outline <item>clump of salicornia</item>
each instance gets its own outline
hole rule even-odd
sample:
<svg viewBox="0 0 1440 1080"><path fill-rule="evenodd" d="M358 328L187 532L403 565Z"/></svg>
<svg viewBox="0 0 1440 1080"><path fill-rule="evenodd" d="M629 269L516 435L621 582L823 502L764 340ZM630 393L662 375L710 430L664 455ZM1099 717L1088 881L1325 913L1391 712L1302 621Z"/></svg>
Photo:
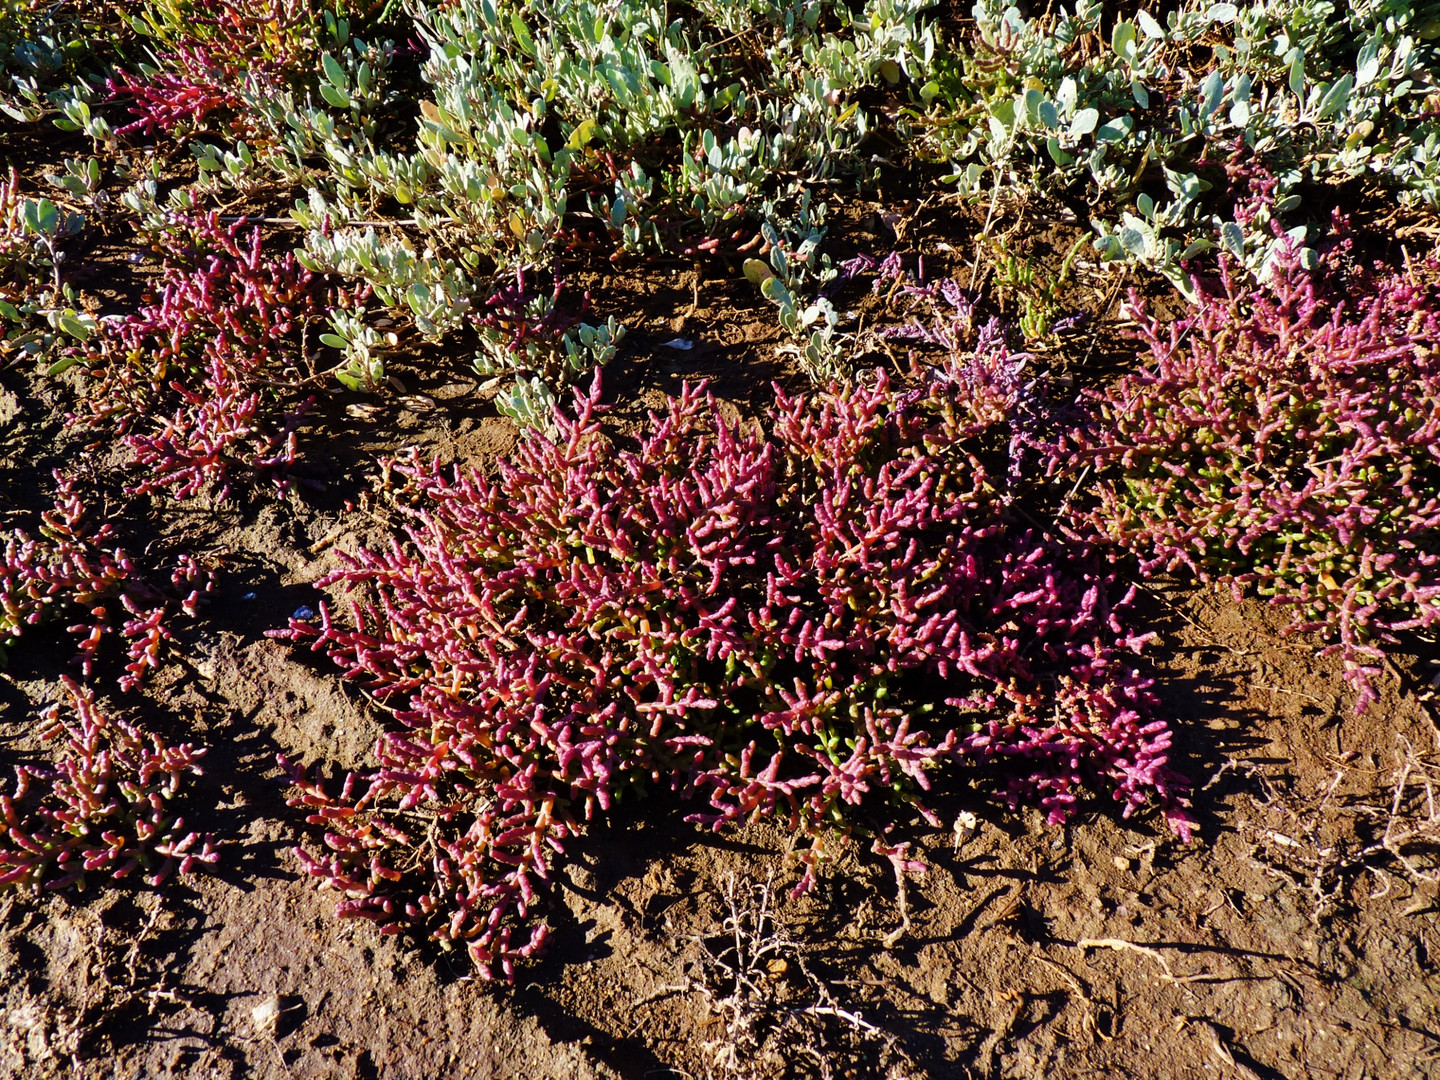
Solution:
<svg viewBox="0 0 1440 1080"><path fill-rule="evenodd" d="M952 357L902 387L880 372L809 400L780 394L764 423L726 424L702 389L688 388L650 419L631 450L615 444L600 423L599 386L554 416L551 435L531 430L493 482L472 470L401 464L406 535L387 550L362 550L326 580L358 591L349 620L294 621L283 636L310 641L392 708L399 726L378 741L376 769L347 779L338 796L294 769L295 802L326 830L323 850L301 853L310 873L345 894L338 913L375 920L388 933L414 927L449 947L465 945L484 976L534 953L547 934L528 914L554 857L592 814L627 796L670 790L689 803L688 818L715 827L769 817L807 837L805 889L827 837L860 829L863 808L876 852L913 866L888 831L917 814L936 822L924 799L936 768L949 761L987 762L1012 803L1031 799L1060 821L1087 782L1111 790L1128 814L1153 799L1184 834L1183 785L1167 766L1170 732L1152 716L1149 683L1119 661L1117 650L1142 644L1119 621L1120 601L1090 556L1012 518L1003 477L990 474L975 453L991 434L994 401L955 400L956 385L993 397L1012 392L968 369L1004 367L995 357Z"/></svg>
<svg viewBox="0 0 1440 1080"><path fill-rule="evenodd" d="M57 475L59 491L53 508L42 513L38 536L17 528L3 536L3 555L0 559L0 657L38 624L57 619L75 622L66 629L80 637L80 661L88 678L99 649L108 636L117 633L125 642L129 661L119 682L122 689L131 689L159 662L166 642L172 639L165 622L173 607L193 616L204 594L211 589L211 580L189 556L181 557L170 577L175 590L188 590L183 599L172 602L142 579L123 549L113 546L114 532L108 523L93 527L72 479Z"/></svg>
<svg viewBox="0 0 1440 1080"><path fill-rule="evenodd" d="M303 390L314 378L300 359L299 330L317 312L309 274L289 256L265 257L258 229L243 235L241 222L225 226L214 213L170 220L172 229L158 236L165 268L159 300L120 320L109 322L83 359L95 377L88 394L89 420L115 423L143 474L133 492L170 491L177 499L193 495L210 483L224 499L235 477L269 476L284 491L287 471L296 458L296 427L312 400Z"/></svg>
<svg viewBox="0 0 1440 1080"><path fill-rule="evenodd" d="M1080 526L1136 553L1143 573L1183 567L1242 593L1250 589L1295 612L1291 630L1319 631L1333 638L1362 710L1376 698L1372 683L1383 648L1401 632L1440 624L1440 336L1436 287L1409 274L1353 275L1346 285L1305 271L1293 252L1279 256L1268 286L1241 292L1225 274L1221 287L1203 293L1199 311L1171 324L1154 319L1132 298L1140 338L1150 350L1145 368L1088 397L1093 419L1077 435L1080 463L1099 469L1098 502L1071 510Z"/></svg>
<svg viewBox="0 0 1440 1080"><path fill-rule="evenodd" d="M918 257L913 271L907 269L902 254L894 252L879 260L863 254L842 264L842 279L873 271L871 292L883 300L883 312L859 340L858 348L888 350L891 343L903 342L910 348L912 365L917 357L966 355L974 359L962 365L944 364L931 369L930 379L944 384L943 394L937 385L931 394L951 403L946 407L968 409L973 422L994 425L992 434L999 441L1008 431L1009 478L1012 482L1033 465L1030 448L1051 446L1055 420L1042 392L1041 381L1027 371L1035 358L1032 353L1008 348L1008 327L997 318L983 318L977 313L975 298L964 290L955 278L927 276L924 256Z"/></svg>
<svg viewBox="0 0 1440 1080"><path fill-rule="evenodd" d="M122 135L139 132L149 135L159 133L179 133L188 128L193 131L200 130L207 116L216 111L237 106L238 102L230 87L243 81L237 72L217 60L201 45L178 49L166 57L167 63L181 70L177 72L157 71L144 78L137 78L121 70L108 83L113 97L128 96L134 101L129 110L136 118L117 132Z"/></svg>
<svg viewBox="0 0 1440 1080"><path fill-rule="evenodd" d="M99 710L91 692L66 679L68 706L57 705L45 713L44 739L57 743L51 766L17 765L13 783L0 782L0 891L17 888L54 890L87 886L87 875L122 879L139 870L145 882L156 887L173 873L190 874L202 863L214 863L218 858L211 835L185 831L184 821L170 807L190 776L201 773L197 761L207 751L185 744L170 746L159 736Z"/></svg>
<svg viewBox="0 0 1440 1080"><path fill-rule="evenodd" d="M319 15L308 3L287 0L211 0L202 12L189 5L165 4L146 7L141 25L151 40L158 66L146 66L136 75L119 68L107 82L113 97L129 97L135 120L119 129L119 133L179 134L203 131L213 113L225 117L220 129L229 137L250 138L257 134L252 111L245 104L246 95L276 95L314 69L322 29Z"/></svg>

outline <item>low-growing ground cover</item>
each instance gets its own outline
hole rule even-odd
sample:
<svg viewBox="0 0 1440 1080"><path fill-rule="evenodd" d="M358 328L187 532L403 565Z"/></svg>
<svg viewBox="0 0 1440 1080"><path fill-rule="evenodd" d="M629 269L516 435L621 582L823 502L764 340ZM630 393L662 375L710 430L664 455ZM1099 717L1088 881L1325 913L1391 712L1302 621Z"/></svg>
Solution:
<svg viewBox="0 0 1440 1080"><path fill-rule="evenodd" d="M1184 566L1202 578L1253 590L1296 612L1292 628L1328 632L1343 656L1359 710L1374 702L1383 643L1395 644L1400 631L1429 629L1440 616L1440 374L1437 370L1434 266L1381 275L1362 267L1338 282L1303 271L1291 255L1280 255L1270 282L1246 296L1227 278L1221 296L1204 295L1198 312L1165 325L1135 309L1150 363L1093 396L1094 425L1080 436L1081 458L1096 469L1098 507L1077 511L1084 524L1138 555L1141 573Z"/></svg>
<svg viewBox="0 0 1440 1080"><path fill-rule="evenodd" d="M103 11L9 0L0 11L0 522L7 538L0 573L0 964L0 1074L26 1075L647 1076L1426 1075L1437 1055L1434 635L1440 592L1435 179L1435 5L1179 4L1163 10L955 8L907 0L699 3L451 0L325 7L302 0L129 1Z"/></svg>

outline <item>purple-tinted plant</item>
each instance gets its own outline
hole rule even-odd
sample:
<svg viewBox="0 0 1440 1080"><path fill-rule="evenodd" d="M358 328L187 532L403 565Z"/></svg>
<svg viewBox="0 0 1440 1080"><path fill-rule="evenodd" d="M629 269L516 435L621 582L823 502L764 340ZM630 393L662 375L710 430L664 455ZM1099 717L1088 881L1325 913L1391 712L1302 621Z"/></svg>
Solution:
<svg viewBox="0 0 1440 1080"><path fill-rule="evenodd" d="M224 499L236 474L269 476L283 492L296 454L296 428L313 399L299 394L313 376L300 365L299 330L317 312L309 274L288 254L280 258L262 256L259 230L242 237L242 223L223 226L215 214L174 219L175 235L163 237L164 283L159 301L107 327L85 359L97 381L89 393L90 421L114 422L144 473L133 492L169 491L177 498L186 498L213 482Z"/></svg>
<svg viewBox="0 0 1440 1080"><path fill-rule="evenodd" d="M89 874L121 879L139 870L146 884L158 886L173 873L186 875L219 859L211 835L185 831L183 819L171 812L171 804L190 775L201 774L197 762L207 751L185 744L174 746L124 720L100 713L90 692L67 679L68 710L58 705L47 711L44 738L59 742L52 767L16 766L14 785L0 785L0 891L16 888L56 890L75 886L84 890Z"/></svg>
<svg viewBox="0 0 1440 1080"><path fill-rule="evenodd" d="M112 97L129 96L133 102L129 111L138 118L118 129L118 134L124 135L137 131L147 135L178 132L185 128L200 130L207 115L219 110L236 107L239 103L234 88L242 83L242 78L213 59L203 45L178 49L166 58L169 66L178 67L179 71L156 71L147 78L135 78L122 70L108 83Z"/></svg>
<svg viewBox="0 0 1440 1080"><path fill-rule="evenodd" d="M120 69L108 84L113 96L130 96L136 120L120 129L120 133L171 134L201 128L212 114L223 113L228 136L251 139L257 134L241 91L276 90L313 69L317 58L318 14L306 0L215 0L201 5L181 0L159 0L146 6L142 17L157 51L157 67L149 67L138 77Z"/></svg>
<svg viewBox="0 0 1440 1080"><path fill-rule="evenodd" d="M559 303L565 289L563 281L557 277L549 297L527 286L525 270L516 271L515 280L499 286L472 319L476 327L492 346L514 356L513 366L525 364L536 350L540 350L545 359L554 362L553 354L564 352L560 344L568 331L578 326L589 305L589 293L584 294L580 313L573 313Z"/></svg>
<svg viewBox="0 0 1440 1080"><path fill-rule="evenodd" d="M1346 284L1305 273L1293 252L1279 256L1269 285L1247 293L1237 289L1222 264L1222 288L1203 292L1199 311L1168 325L1148 316L1141 301L1131 300L1151 362L1139 372L1087 397L1094 419L1076 435L1080 461L1099 469L1098 503L1071 512L1078 526L1136 553L1143 573L1186 567L1205 580L1231 584L1238 596L1250 589L1295 612L1291 630L1323 632L1344 661L1347 680L1358 690L1357 712L1375 700L1376 663L1399 633L1440 624L1440 338L1436 285L1411 274L1356 275Z"/></svg>
<svg viewBox="0 0 1440 1080"><path fill-rule="evenodd" d="M1012 483L1033 466L1029 448L1052 445L1054 417L1043 397L1038 380L1023 375L1035 355L1008 348L1008 330L998 318L978 319L974 300L953 277L927 278L923 256L918 257L915 272L906 271L902 254L893 251L881 261L862 254L842 265L845 279L873 270L872 294L885 299L885 313L869 333L882 342L907 342L921 352L947 357L968 356L974 359L962 365L949 363L933 368L929 376L933 385L932 396L943 386L940 398L949 402L948 408L965 408L974 424L993 425L996 436L1008 427L1009 479Z"/></svg>
<svg viewBox="0 0 1440 1080"><path fill-rule="evenodd" d="M0 571L0 655L39 623L56 618L77 620L66 629L80 637L80 662L88 679L98 651L107 636L116 633L125 641L129 661L118 684L126 691L139 683L150 669L158 666L166 643L172 639L165 621L173 606L192 616L212 582L191 557L182 556L171 576L174 588L189 590L184 599L174 604L141 580L124 550L110 545L114 531L108 523L92 529L87 511L75 489L75 480L58 475L59 491L53 508L43 513L38 537L17 529L5 536Z"/></svg>
<svg viewBox="0 0 1440 1080"><path fill-rule="evenodd" d="M399 726L377 742L375 770L347 778L339 795L295 769L296 804L327 830L322 851L300 853L310 873L345 894L339 915L372 919L388 934L415 927L447 947L464 945L485 977L535 953L547 934L528 914L555 855L594 813L625 797L669 788L692 803L689 819L714 826L774 817L811 840L800 888L808 888L828 830L869 832L876 851L911 866L888 828L914 814L938 822L923 800L936 766L964 759L1002 766L1009 801L1034 800L1060 821L1088 782L1112 789L1127 815L1152 799L1185 834L1184 787L1167 765L1170 732L1150 715L1149 682L1119 662L1116 649L1139 647L1094 559L1012 519L1003 483L975 455L992 428L993 401L956 400L959 384L986 398L1015 390L971 368L1004 370L1003 358L951 359L903 389L883 374L807 401L778 394L766 424L727 425L701 389L688 388L648 422L633 450L615 446L601 425L598 382L573 415L557 409L551 437L531 430L493 483L474 471L404 463L406 538L385 551L362 550L327 580L358 591L347 626L322 605L318 623L294 621L281 636L310 641L393 709Z"/></svg>

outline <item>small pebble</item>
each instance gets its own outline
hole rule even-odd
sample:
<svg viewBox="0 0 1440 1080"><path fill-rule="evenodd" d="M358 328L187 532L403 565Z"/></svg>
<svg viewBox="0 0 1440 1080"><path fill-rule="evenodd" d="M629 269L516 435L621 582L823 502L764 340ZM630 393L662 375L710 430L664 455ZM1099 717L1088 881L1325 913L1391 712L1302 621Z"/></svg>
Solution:
<svg viewBox="0 0 1440 1080"><path fill-rule="evenodd" d="M302 605L294 611L292 617L298 620L307 620L313 618L316 614L314 610L306 605Z"/></svg>
<svg viewBox="0 0 1440 1080"><path fill-rule="evenodd" d="M243 599L247 601L254 601L257 597L257 593L252 591L253 592L248 592L243 595Z"/></svg>
<svg viewBox="0 0 1440 1080"><path fill-rule="evenodd" d="M962 811L956 818L953 825L954 845L957 850L978 829L978 820L974 812Z"/></svg>
<svg viewBox="0 0 1440 1080"><path fill-rule="evenodd" d="M251 1020L255 1030L258 1034L268 1036L274 1033L280 1010L279 1001L277 995L270 995L251 1010Z"/></svg>
<svg viewBox="0 0 1440 1080"><path fill-rule="evenodd" d="M1121 856L1114 856L1113 863L1117 870L1128 871L1131 867L1131 863L1129 859Z"/></svg>

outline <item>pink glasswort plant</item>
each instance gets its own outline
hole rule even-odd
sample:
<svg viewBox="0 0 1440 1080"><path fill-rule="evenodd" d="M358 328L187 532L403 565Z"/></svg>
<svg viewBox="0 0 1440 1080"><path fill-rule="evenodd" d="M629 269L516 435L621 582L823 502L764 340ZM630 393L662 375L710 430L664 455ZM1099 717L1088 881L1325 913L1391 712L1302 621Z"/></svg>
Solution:
<svg viewBox="0 0 1440 1080"><path fill-rule="evenodd" d="M119 682L122 689L132 689L157 664L171 635L164 621L174 605L192 617L212 582L191 557L182 555L171 577L173 587L189 591L176 605L142 581L124 550L110 545L114 531L108 523L92 529L88 513L75 489L75 479L57 475L59 491L53 508L43 513L38 537L17 528L5 536L0 569L0 656L34 626L53 617L79 620L66 628L80 637L80 656L85 676L89 677L100 645L113 632L125 640L129 661Z"/></svg>
<svg viewBox="0 0 1440 1080"><path fill-rule="evenodd" d="M1198 312L1174 323L1160 323L1132 297L1140 338L1150 350L1150 365L1089 398L1094 420L1076 435L1082 458L1101 472L1097 504L1073 513L1078 526L1136 553L1143 573L1185 567L1204 579L1232 585L1238 597L1250 588L1295 612L1291 629L1331 635L1362 709L1374 701L1377 664L1398 633L1440 625L1440 336L1436 286L1409 274L1355 275L1344 285L1306 273L1293 253L1280 257L1269 285L1244 294L1225 276L1222 292L1206 294Z"/></svg>
<svg viewBox="0 0 1440 1080"><path fill-rule="evenodd" d="M318 18L308 5L298 0L211 0L205 4L167 3L147 9L148 28L158 51L158 67L144 66L138 76L119 68L108 82L112 97L130 97L135 120L119 129L119 134L172 135L204 130L213 113L226 118L220 129L230 137L253 138L259 134L251 120L242 90L273 95L314 68Z"/></svg>
<svg viewBox="0 0 1440 1080"><path fill-rule="evenodd" d="M1186 835L1184 785L1167 765L1171 733L1151 715L1150 683L1118 660L1117 649L1138 647L1089 554L1015 523L1003 487L975 455L998 409L1017 394L1002 340L990 341L991 354L916 373L914 389L895 387L883 373L808 401L779 394L765 424L725 424L702 389L688 388L652 419L633 450L619 448L601 427L598 382L572 415L557 409L552 436L530 431L493 483L477 472L403 463L406 538L385 550L362 550L325 581L359 591L348 627L323 606L317 623L294 620L280 636L309 641L394 709L399 726L377 742L375 771L346 779L338 795L294 768L295 803L326 829L323 851L300 853L310 873L345 894L338 914L375 920L387 934L417 927L447 947L464 946L486 978L535 953L548 931L529 916L554 857L593 814L627 795L667 788L692 803L689 819L714 826L771 817L811 839L801 889L808 887L828 828L871 834L877 852L913 866L887 830L916 813L938 824L923 800L936 766L964 759L1001 766L1010 803L1032 799L1061 821L1087 781L1111 788L1127 814L1153 799Z"/></svg>
<svg viewBox="0 0 1440 1080"><path fill-rule="evenodd" d="M219 859L211 836L185 831L183 819L171 813L170 806L188 776L201 773L197 761L206 751L187 744L169 746L158 736L98 710L91 692L66 679L68 708L57 705L46 713L45 739L59 741L52 768L18 766L10 790L0 789L0 891L16 888L56 890L71 887L86 888L88 874L122 879L139 870L147 884L158 886L175 871L184 876Z"/></svg>
<svg viewBox="0 0 1440 1080"><path fill-rule="evenodd" d="M242 222L224 227L214 214L175 219L173 233L163 233L164 285L159 301L109 326L87 359L97 380L89 395L92 421L114 422L145 473L133 492L170 491L177 499L195 495L208 483L217 484L220 499L228 496L234 474L269 476L283 491L296 456L296 427L313 398L297 396L305 380L298 366L298 330L316 311L309 273L295 263L293 255L273 258L262 255L259 230L242 237Z"/></svg>
<svg viewBox="0 0 1440 1080"><path fill-rule="evenodd" d="M201 131L206 117L218 110L235 108L239 103L232 88L240 83L244 77L210 55L203 45L177 48L165 58L178 72L156 71L147 78L135 78L120 69L108 85L113 97L128 96L134 100L129 111L138 118L118 129L122 136L138 131L146 135L179 133L187 127Z"/></svg>

